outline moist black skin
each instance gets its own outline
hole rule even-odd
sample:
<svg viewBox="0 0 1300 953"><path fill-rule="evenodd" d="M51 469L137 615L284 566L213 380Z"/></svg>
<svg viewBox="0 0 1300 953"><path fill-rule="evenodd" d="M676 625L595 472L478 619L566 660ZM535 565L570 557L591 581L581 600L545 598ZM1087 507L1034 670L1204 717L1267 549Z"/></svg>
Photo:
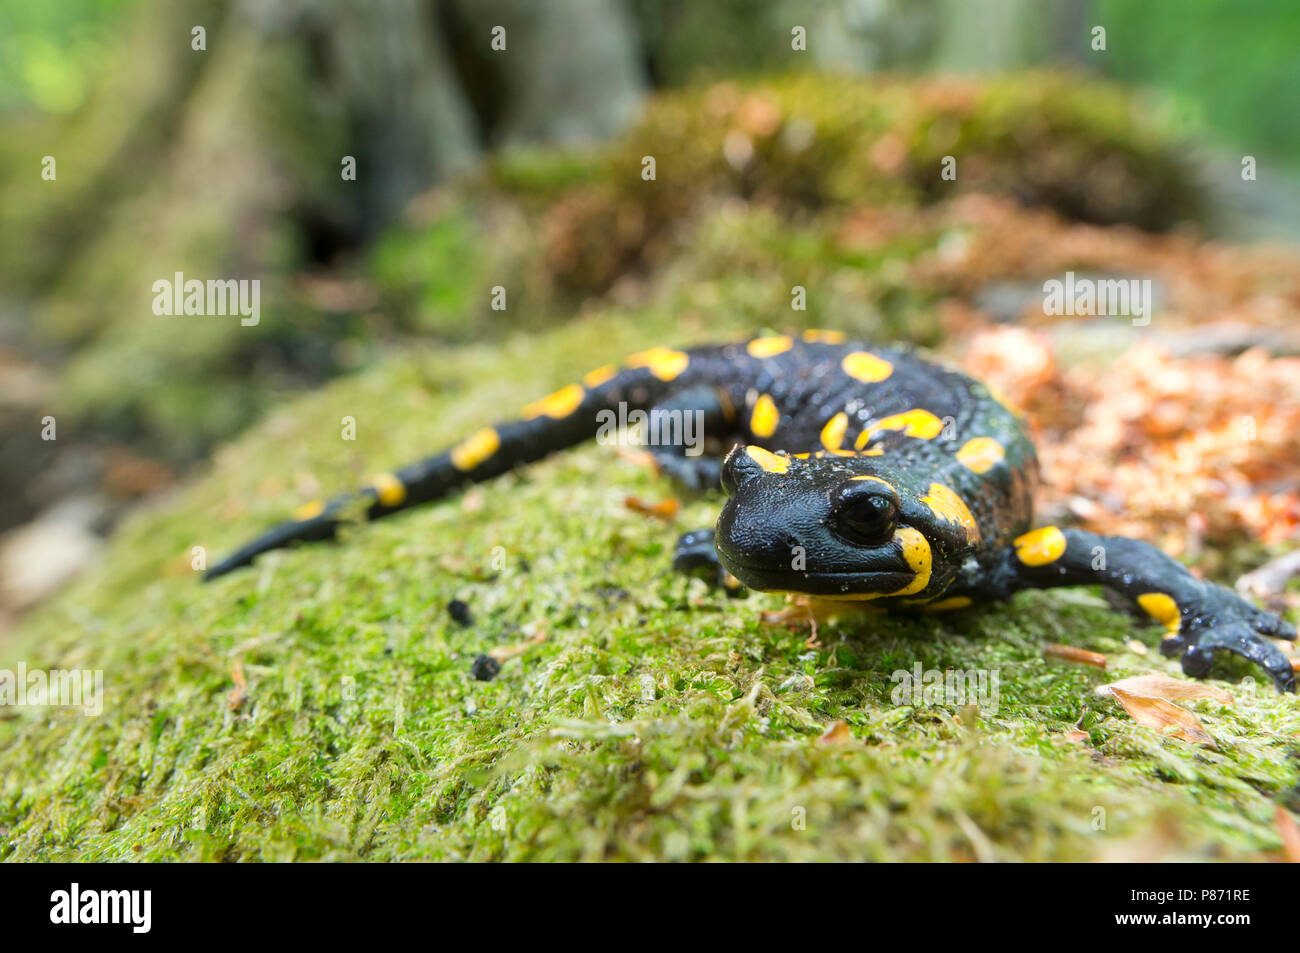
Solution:
<svg viewBox="0 0 1300 953"><path fill-rule="evenodd" d="M1180 658L1185 673L1203 678L1217 652L1235 652L1265 669L1280 690L1295 691L1295 677L1288 659L1270 639L1296 639L1295 627L1220 586L1195 579L1183 566L1145 542L1055 526L1031 530L1038 469L1035 451L1020 417L981 383L909 351L846 341L837 332L811 331L693 349L654 348L630 357L623 366L603 368L525 409L521 416L478 431L454 448L378 478L366 489L315 504L236 551L208 572L208 580L250 564L260 553L294 543L332 539L341 523L360 512L377 519L447 495L596 436L603 420L619 412L646 411L667 442L650 447L659 468L690 489L721 487L729 494L715 528L688 533L678 545L674 566L721 583L908 610L945 610L1008 597L1021 589L1093 584L1108 587L1165 628L1161 651ZM688 416L703 425L701 444L678 425Z"/></svg>

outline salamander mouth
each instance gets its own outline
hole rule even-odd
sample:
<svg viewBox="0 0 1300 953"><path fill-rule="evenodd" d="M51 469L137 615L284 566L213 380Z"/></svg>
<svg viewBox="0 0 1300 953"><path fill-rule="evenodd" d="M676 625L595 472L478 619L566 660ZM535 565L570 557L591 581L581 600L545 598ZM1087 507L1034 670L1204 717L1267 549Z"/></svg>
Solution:
<svg viewBox="0 0 1300 953"><path fill-rule="evenodd" d="M826 597L841 597L848 598L896 592L910 584L917 576L910 571L841 572L828 572L785 570L774 571L769 567L750 566L738 563L719 552L719 558L724 568L749 588L760 591L796 593Z"/></svg>

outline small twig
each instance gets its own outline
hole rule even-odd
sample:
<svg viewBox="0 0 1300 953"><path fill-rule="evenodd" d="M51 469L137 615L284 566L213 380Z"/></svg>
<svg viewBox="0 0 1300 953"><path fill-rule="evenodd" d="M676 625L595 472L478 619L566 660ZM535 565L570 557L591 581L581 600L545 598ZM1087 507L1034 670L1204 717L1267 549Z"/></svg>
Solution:
<svg viewBox="0 0 1300 953"><path fill-rule="evenodd" d="M524 653L530 648L545 642L548 636L546 630L540 630L532 636L521 642L506 646L500 646L492 649L487 654L499 662L503 662L511 658Z"/></svg>
<svg viewBox="0 0 1300 953"><path fill-rule="evenodd" d="M1243 595L1251 595L1264 600L1268 600L1280 595L1290 579L1300 574L1300 550L1296 550L1268 562L1262 566L1240 577L1235 584L1236 590Z"/></svg>
<svg viewBox="0 0 1300 953"><path fill-rule="evenodd" d="M237 711L247 699L246 682L241 659L235 659L232 668L232 675L234 686L227 696L229 711Z"/></svg>
<svg viewBox="0 0 1300 953"><path fill-rule="evenodd" d="M1069 646L1058 644L1047 644L1042 651L1045 657L1089 665L1103 669L1107 668L1107 658L1104 654Z"/></svg>

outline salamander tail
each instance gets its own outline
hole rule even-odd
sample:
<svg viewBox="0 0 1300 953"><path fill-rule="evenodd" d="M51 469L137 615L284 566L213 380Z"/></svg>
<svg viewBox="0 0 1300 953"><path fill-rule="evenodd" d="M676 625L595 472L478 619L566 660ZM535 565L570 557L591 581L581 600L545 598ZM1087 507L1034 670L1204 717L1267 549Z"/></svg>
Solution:
<svg viewBox="0 0 1300 953"><path fill-rule="evenodd" d="M249 564L262 553L298 542L313 542L333 539L342 523L364 511L368 519L380 518L419 504L439 499L467 484L483 482L554 452L589 440L598 430L598 412L616 407L619 401L642 407L662 393L667 378L662 365L648 360L617 370L610 366L588 374L582 384L571 384L524 408L519 418L480 429L454 447L394 472L381 474L357 493L307 504L295 514L295 519L275 527L232 553L207 571L204 580L211 580Z"/></svg>

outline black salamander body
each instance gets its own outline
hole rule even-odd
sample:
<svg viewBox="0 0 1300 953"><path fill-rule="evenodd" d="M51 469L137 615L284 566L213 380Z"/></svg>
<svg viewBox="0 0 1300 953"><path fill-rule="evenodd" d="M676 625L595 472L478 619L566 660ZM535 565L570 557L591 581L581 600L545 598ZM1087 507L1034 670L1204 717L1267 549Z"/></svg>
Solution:
<svg viewBox="0 0 1300 953"><path fill-rule="evenodd" d="M1290 661L1268 638L1295 639L1294 627L1215 584L1199 581L1178 563L1145 542L1050 526L1032 530L1032 500L1038 477L1035 452L1019 416L980 382L907 352L848 342L836 331L807 331L798 336L767 336L735 344L680 350L658 347L630 356L621 367L606 366L526 407L518 418L479 430L450 450L376 479L358 494L310 504L285 523L232 554L208 573L210 579L249 563L260 553L298 541L327 540L358 506L371 518L383 517L593 438L606 412L641 410L664 422L697 412L715 452L692 456L680 442L652 447L659 468L693 489L722 486L729 496L714 530L686 534L677 551L680 568L713 561L750 588L910 609L956 609L1030 588L1100 583L1130 598L1137 610L1164 626L1163 652L1180 657L1186 673L1204 677L1216 651L1234 651L1265 668L1281 690L1295 689Z"/></svg>

